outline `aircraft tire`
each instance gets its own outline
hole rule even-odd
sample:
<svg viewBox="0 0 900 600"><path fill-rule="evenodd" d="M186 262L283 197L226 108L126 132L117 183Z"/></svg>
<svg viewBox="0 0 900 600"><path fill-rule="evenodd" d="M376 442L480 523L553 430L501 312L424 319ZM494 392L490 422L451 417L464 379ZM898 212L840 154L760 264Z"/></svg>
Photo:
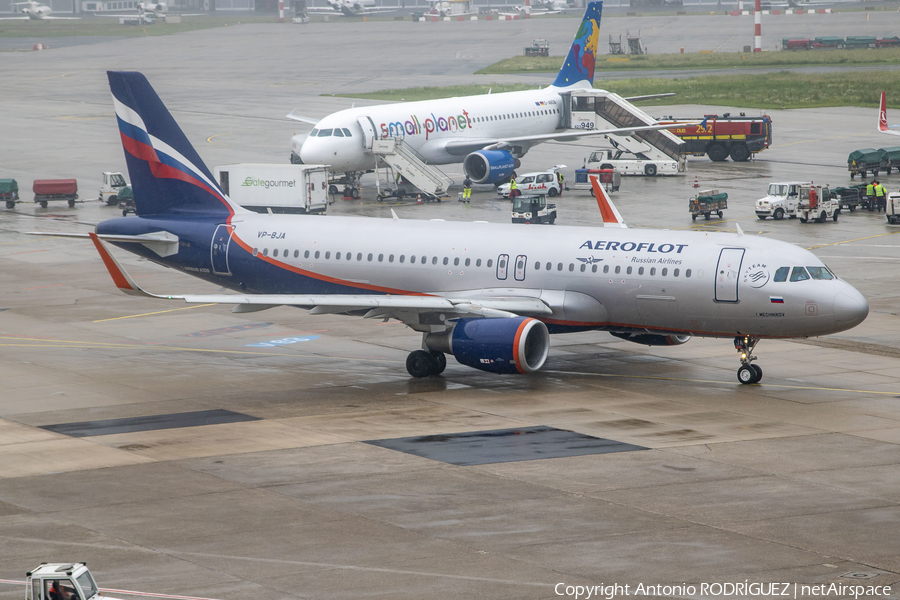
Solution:
<svg viewBox="0 0 900 600"><path fill-rule="evenodd" d="M757 382L757 371L751 364L744 364L737 370L737 378L739 382L744 385L752 384Z"/></svg>
<svg viewBox="0 0 900 600"><path fill-rule="evenodd" d="M756 376L754 381L752 382L755 383L759 383L761 380L763 376L763 371L759 365L750 363L750 365L754 370L756 372Z"/></svg>
<svg viewBox="0 0 900 600"><path fill-rule="evenodd" d="M773 216L775 220L782 220L784 217L784 212L781 208L777 208Z"/></svg>
<svg viewBox="0 0 900 600"><path fill-rule="evenodd" d="M417 350L410 353L407 358L406 363L407 371L412 377L419 378L423 378L435 374L438 368L438 360L435 356L428 352L423 350Z"/></svg>
<svg viewBox="0 0 900 600"><path fill-rule="evenodd" d="M435 375L440 375L445 370L447 363L447 359L445 354L441 352L433 354L436 361L436 367L433 373Z"/></svg>

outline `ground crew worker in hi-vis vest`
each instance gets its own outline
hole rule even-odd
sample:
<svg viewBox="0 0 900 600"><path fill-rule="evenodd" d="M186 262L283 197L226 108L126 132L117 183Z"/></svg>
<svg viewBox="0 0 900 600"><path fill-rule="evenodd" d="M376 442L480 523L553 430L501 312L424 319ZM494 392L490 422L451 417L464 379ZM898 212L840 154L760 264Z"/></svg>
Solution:
<svg viewBox="0 0 900 600"><path fill-rule="evenodd" d="M886 208L886 192L885 188L881 185L879 181L875 181L874 184L876 200L876 211L884 211Z"/></svg>
<svg viewBox="0 0 900 600"><path fill-rule="evenodd" d="M510 186L509 199L513 199L519 195L519 193L515 177L510 178Z"/></svg>
<svg viewBox="0 0 900 600"><path fill-rule="evenodd" d="M467 175L463 182L463 202L470 203L473 182Z"/></svg>
<svg viewBox="0 0 900 600"><path fill-rule="evenodd" d="M875 192L873 183L869 183L866 187L867 205L867 210L872 211L874 207L875 197Z"/></svg>

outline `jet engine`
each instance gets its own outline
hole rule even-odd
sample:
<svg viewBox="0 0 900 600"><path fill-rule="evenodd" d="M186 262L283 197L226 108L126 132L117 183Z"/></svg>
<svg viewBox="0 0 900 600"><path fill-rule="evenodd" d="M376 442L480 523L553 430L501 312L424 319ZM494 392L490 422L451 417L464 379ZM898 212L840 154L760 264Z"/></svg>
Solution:
<svg viewBox="0 0 900 600"><path fill-rule="evenodd" d="M451 331L427 334L424 345L430 350L454 355L458 363L484 371L502 374L531 373L540 369L544 364L549 352L550 341L549 332L545 324L537 319L527 317L491 318L459 319Z"/></svg>
<svg viewBox="0 0 900 600"><path fill-rule="evenodd" d="M463 164L465 173L475 183L502 183L508 180L514 169L519 167L521 163L507 150L480 150L467 155Z"/></svg>
<svg viewBox="0 0 900 600"><path fill-rule="evenodd" d="M643 334L616 332L609 332L615 337L632 342L650 346L661 346L680 345L685 343L690 340L692 336L688 334L674 334L666 335L642 333Z"/></svg>

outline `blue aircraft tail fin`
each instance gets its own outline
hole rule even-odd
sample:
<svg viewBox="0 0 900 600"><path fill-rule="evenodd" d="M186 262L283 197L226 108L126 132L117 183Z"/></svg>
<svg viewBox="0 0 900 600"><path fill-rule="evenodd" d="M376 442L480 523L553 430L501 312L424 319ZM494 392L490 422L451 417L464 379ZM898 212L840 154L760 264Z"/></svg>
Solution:
<svg viewBox="0 0 900 600"><path fill-rule="evenodd" d="M140 216L167 214L233 215L235 211L207 168L176 122L143 74L136 72L124 72L108 71L108 77L127 165L133 191L136 214Z"/></svg>
<svg viewBox="0 0 900 600"><path fill-rule="evenodd" d="M592 87L599 40L599 26L601 21L602 1L594 1L588 3L583 19L575 36L573 43L553 85L562 88L569 87L586 81Z"/></svg>

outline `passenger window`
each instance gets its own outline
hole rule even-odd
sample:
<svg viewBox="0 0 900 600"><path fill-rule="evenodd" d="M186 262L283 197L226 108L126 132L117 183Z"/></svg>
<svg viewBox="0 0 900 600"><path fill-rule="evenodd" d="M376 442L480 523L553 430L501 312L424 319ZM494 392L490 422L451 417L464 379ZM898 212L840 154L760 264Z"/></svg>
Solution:
<svg viewBox="0 0 900 600"><path fill-rule="evenodd" d="M673 273L674 277L678 277L679 275L679 269L675 268Z"/></svg>
<svg viewBox="0 0 900 600"><path fill-rule="evenodd" d="M384 255L383 254L379 254L378 257L378 262L383 262Z"/></svg>
<svg viewBox="0 0 900 600"><path fill-rule="evenodd" d="M480 267L482 262L482 259L477 259L476 262L476 267Z"/></svg>
<svg viewBox="0 0 900 600"><path fill-rule="evenodd" d="M540 270L541 264L539 261L535 263L534 269L536 270Z"/></svg>
<svg viewBox="0 0 900 600"><path fill-rule="evenodd" d="M341 259L341 252L337 252L335 257L337 261Z"/></svg>
<svg viewBox="0 0 900 600"><path fill-rule="evenodd" d="M644 273L644 267L639 267L638 271L638 275L643 275Z"/></svg>
<svg viewBox="0 0 900 600"><path fill-rule="evenodd" d="M352 260L352 253L348 252L346 254L346 260Z"/></svg>
<svg viewBox="0 0 900 600"><path fill-rule="evenodd" d="M685 272L685 276L686 278L690 278L692 273L691 269L687 269Z"/></svg>
<svg viewBox="0 0 900 600"><path fill-rule="evenodd" d="M592 266L592 272L595 273L597 272L598 268L596 264L595 264L593 265Z"/></svg>
<svg viewBox="0 0 900 600"><path fill-rule="evenodd" d="M663 268L661 272L662 277L667 275L667 268Z"/></svg>
<svg viewBox="0 0 900 600"><path fill-rule="evenodd" d="M330 251L326 251L325 255L325 259L330 259L330 255L331 255Z"/></svg>
<svg viewBox="0 0 900 600"><path fill-rule="evenodd" d="M415 255L411 255L410 259L410 263L415 265L416 259Z"/></svg>
<svg viewBox="0 0 900 600"><path fill-rule="evenodd" d="M356 260L358 261L362 261L362 253L358 253L357 256Z"/></svg>
<svg viewBox="0 0 900 600"><path fill-rule="evenodd" d="M804 267L793 267L790 277L790 282L794 282L806 280L810 279L809 275Z"/></svg>
<svg viewBox="0 0 900 600"><path fill-rule="evenodd" d="M655 267L651 267L650 271L650 275L655 277L656 271Z"/></svg>
<svg viewBox="0 0 900 600"><path fill-rule="evenodd" d="M278 249L275 249L273 252L273 257L278 257L279 253Z"/></svg>
<svg viewBox="0 0 900 600"><path fill-rule="evenodd" d="M298 258L299 256L299 250L295 250L294 253L294 258Z"/></svg>
<svg viewBox="0 0 900 600"><path fill-rule="evenodd" d="M550 271L552 268L552 264L549 262L547 262L546 265L546 270Z"/></svg>
<svg viewBox="0 0 900 600"><path fill-rule="evenodd" d="M615 269L615 274L619 274L621 270L621 268L620 266L616 266Z"/></svg>
<svg viewBox="0 0 900 600"><path fill-rule="evenodd" d="M459 264L459 258L457 257L455 258L454 259L454 266L458 266Z"/></svg>
<svg viewBox="0 0 900 600"><path fill-rule="evenodd" d="M405 259L405 255L400 255L399 260L399 261L401 264L404 263Z"/></svg>
<svg viewBox="0 0 900 600"><path fill-rule="evenodd" d="M608 273L609 271L609 265L604 265L603 269L603 273Z"/></svg>
<svg viewBox="0 0 900 600"><path fill-rule="evenodd" d="M390 263L393 263L394 259L394 255L392 254L390 254L388 259Z"/></svg>
<svg viewBox="0 0 900 600"><path fill-rule="evenodd" d="M372 253L368 253L367 257L367 261L371 262L373 259L373 255Z"/></svg>
<svg viewBox="0 0 900 600"><path fill-rule="evenodd" d="M558 263L557 268L558 271L562 271L563 267L563 263Z"/></svg>
<svg viewBox="0 0 900 600"><path fill-rule="evenodd" d="M317 137L328 137L332 135L332 129L320 129Z"/></svg>
<svg viewBox="0 0 900 600"><path fill-rule="evenodd" d="M580 266L580 270L581 272L585 272L586 268L586 266L583 262ZM629 269L630 271L630 268Z"/></svg>
<svg viewBox="0 0 900 600"><path fill-rule="evenodd" d="M781 267L776 270L773 280L775 282L786 282L787 278L790 268L788 267Z"/></svg>
<svg viewBox="0 0 900 600"><path fill-rule="evenodd" d="M571 272L574 271L574 264L572 263L569 264L569 269L567 269Z"/></svg>
<svg viewBox="0 0 900 600"><path fill-rule="evenodd" d="M435 265L437 264L438 257L436 256L432 258L432 264Z"/></svg>
<svg viewBox="0 0 900 600"><path fill-rule="evenodd" d="M449 264L449 260L448 257L444 257L443 261L443 265L445 265L445 266Z"/></svg>
<svg viewBox="0 0 900 600"><path fill-rule="evenodd" d="M471 263L471 259L467 258L465 260L465 265L467 268L470 264Z"/></svg>
<svg viewBox="0 0 900 600"><path fill-rule="evenodd" d="M266 247L263 251L263 256L268 256L268 250Z"/></svg>
<svg viewBox="0 0 900 600"><path fill-rule="evenodd" d="M630 275L631 273L632 275L632 268L630 265L626 270L626 274Z"/></svg>
<svg viewBox="0 0 900 600"><path fill-rule="evenodd" d="M493 264L493 260L492 259L488 259L486 264L487 268L491 268Z"/></svg>
<svg viewBox="0 0 900 600"><path fill-rule="evenodd" d="M827 268L823 267L806 267L813 280L831 280L834 278Z"/></svg>

